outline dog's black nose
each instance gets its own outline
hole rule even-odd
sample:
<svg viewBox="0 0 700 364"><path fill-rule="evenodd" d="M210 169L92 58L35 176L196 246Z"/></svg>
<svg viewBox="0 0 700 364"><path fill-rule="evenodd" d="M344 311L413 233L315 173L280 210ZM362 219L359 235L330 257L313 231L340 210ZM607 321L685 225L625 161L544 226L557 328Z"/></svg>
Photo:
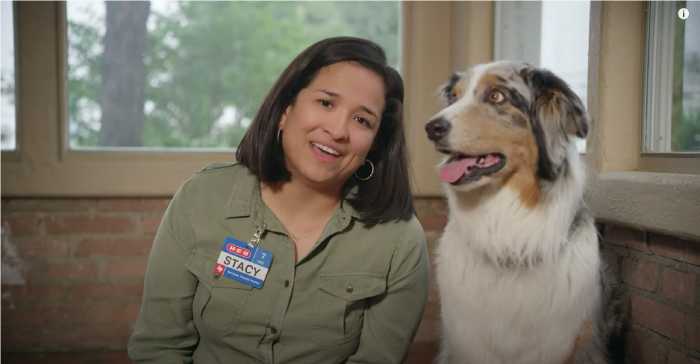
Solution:
<svg viewBox="0 0 700 364"><path fill-rule="evenodd" d="M441 117L436 119L432 120L426 124L425 129L429 139L433 141L437 141L445 136L449 131L451 127L450 123L444 118Z"/></svg>

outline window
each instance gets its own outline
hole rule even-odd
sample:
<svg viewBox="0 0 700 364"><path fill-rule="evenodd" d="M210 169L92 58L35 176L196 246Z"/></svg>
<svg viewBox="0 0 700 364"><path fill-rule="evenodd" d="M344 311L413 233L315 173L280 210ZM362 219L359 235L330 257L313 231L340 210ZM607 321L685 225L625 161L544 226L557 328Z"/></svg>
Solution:
<svg viewBox="0 0 700 364"><path fill-rule="evenodd" d="M82 83L87 89L77 91L92 95L93 103L71 98L70 62L83 60L73 58L76 54L71 42L71 21L80 22L80 15L73 17L67 7L83 5L87 2L14 2L17 54L17 124L19 147L16 151L2 153L2 196L171 196L191 174L212 163L233 161L234 156L232 152L233 142L217 145L204 143L194 138L182 138L193 142L187 145L162 143L137 146L106 146L72 141L71 136L80 135L86 140L99 140L95 133L101 125L100 118L86 119L89 131L79 131L71 124L70 103L91 105L86 114L102 112L96 91L88 89L100 84ZM448 72L448 53L423 51L434 45L443 46L440 41L449 28L450 6L423 6L406 3L339 3L343 11L330 12L329 7L335 4L326 2L286 3L248 2L192 2L157 4L154 0L150 5L146 30L160 7L179 9L181 5L231 6L241 4L266 8L274 12L277 5L305 16L308 24L299 33L283 34L288 37L311 37L312 25L321 23L327 17L342 16L358 24L354 34L373 39L384 46L393 64L401 64L406 85L423 73L416 71L439 66L446 68L437 81L428 82L437 85ZM84 36L94 38L95 48L82 50L89 56L101 49L104 34L81 28ZM289 43L278 44L271 36L258 43L259 49L296 45ZM285 14L272 13L276 16L265 21L286 27ZM333 21L325 37L350 33L338 30L338 21ZM102 70L98 59L85 63L94 70ZM263 53L256 61L260 63L279 53ZM373 38L377 33L391 34L390 29L395 29L396 36ZM381 12L395 11L396 23L388 22L389 15ZM422 110L419 105L418 112L407 106L407 114L416 115ZM403 51L413 55L411 63L404 60ZM234 47L235 37L225 39L228 47ZM426 90L427 95L418 99L430 100L433 90ZM297 49L287 50L294 55L308 44L303 44ZM149 39L166 39L161 36L149 35ZM150 109L144 101L144 117ZM210 104L199 103L201 107L212 108ZM181 28L193 23L174 24ZM99 9L89 16L99 17ZM98 3L106 16L104 3ZM251 75L241 74L238 78L245 79ZM236 100L225 100L238 107ZM175 48L174 52L184 52L184 48ZM395 39L394 53L389 49ZM87 72L92 70L88 67L77 72ZM147 51L155 46L149 41ZM267 18L255 18L256 23ZM435 15L440 19L436 27ZM146 57L144 65L152 61ZM204 79L207 74L196 74ZM426 55L422 59L414 54ZM204 33L210 28L202 27Z"/></svg>
<svg viewBox="0 0 700 364"><path fill-rule="evenodd" d="M542 2L499 2L495 4L494 34L495 38L494 55L495 60L505 59L526 61L534 65L548 69L564 79L578 96L587 104L590 1L569 2L544 1ZM585 141L578 140L579 151L585 151Z"/></svg>
<svg viewBox="0 0 700 364"><path fill-rule="evenodd" d="M233 148L237 146L263 98L277 77L296 54L315 41L334 35L352 35L372 39L384 47L391 63L399 67L399 36L400 2L183 2L162 1L140 2L67 2L68 53L67 58L67 104L69 144L72 149L91 149L109 147L184 148Z"/></svg>
<svg viewBox="0 0 700 364"><path fill-rule="evenodd" d="M654 2L649 4L647 23L647 41L644 124L643 153L683 153L696 154L700 152L700 2ZM688 19L681 19L678 12L682 8L688 8L689 15Z"/></svg>
<svg viewBox="0 0 700 364"><path fill-rule="evenodd" d="M0 137L0 143L2 151L11 151L16 149L16 139L15 94L15 76L14 25L13 2L9 1L2 1L0 4L0 42L1 46L0 77L0 128L1 132Z"/></svg>

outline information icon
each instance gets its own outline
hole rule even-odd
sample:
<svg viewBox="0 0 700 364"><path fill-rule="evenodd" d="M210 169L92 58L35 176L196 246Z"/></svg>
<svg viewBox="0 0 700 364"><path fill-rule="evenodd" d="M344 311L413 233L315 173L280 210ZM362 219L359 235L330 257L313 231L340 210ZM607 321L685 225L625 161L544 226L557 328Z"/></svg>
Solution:
<svg viewBox="0 0 700 364"><path fill-rule="evenodd" d="M678 10L678 17L683 20L686 20L689 16L689 10L686 8L682 8Z"/></svg>

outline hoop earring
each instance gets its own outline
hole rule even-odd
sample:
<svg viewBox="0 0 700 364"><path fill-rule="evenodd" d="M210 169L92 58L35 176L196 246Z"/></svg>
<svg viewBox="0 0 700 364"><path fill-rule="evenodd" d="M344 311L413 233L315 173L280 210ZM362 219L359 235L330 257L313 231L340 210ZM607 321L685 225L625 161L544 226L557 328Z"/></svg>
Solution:
<svg viewBox="0 0 700 364"><path fill-rule="evenodd" d="M368 159L365 160L365 165L369 164L370 171L368 175L363 177L358 175L356 170L354 175L357 180L364 182L369 180L373 177L375 170L374 165L372 161Z"/></svg>

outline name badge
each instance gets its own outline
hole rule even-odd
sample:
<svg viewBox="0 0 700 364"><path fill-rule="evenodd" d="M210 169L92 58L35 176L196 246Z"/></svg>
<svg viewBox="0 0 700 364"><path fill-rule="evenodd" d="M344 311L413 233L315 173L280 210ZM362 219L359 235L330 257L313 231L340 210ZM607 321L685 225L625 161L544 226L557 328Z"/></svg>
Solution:
<svg viewBox="0 0 700 364"><path fill-rule="evenodd" d="M272 261L272 253L263 249L259 246L250 244L231 237L226 237L217 261L214 271L215 275L234 280L254 288L261 288L263 285Z"/></svg>

